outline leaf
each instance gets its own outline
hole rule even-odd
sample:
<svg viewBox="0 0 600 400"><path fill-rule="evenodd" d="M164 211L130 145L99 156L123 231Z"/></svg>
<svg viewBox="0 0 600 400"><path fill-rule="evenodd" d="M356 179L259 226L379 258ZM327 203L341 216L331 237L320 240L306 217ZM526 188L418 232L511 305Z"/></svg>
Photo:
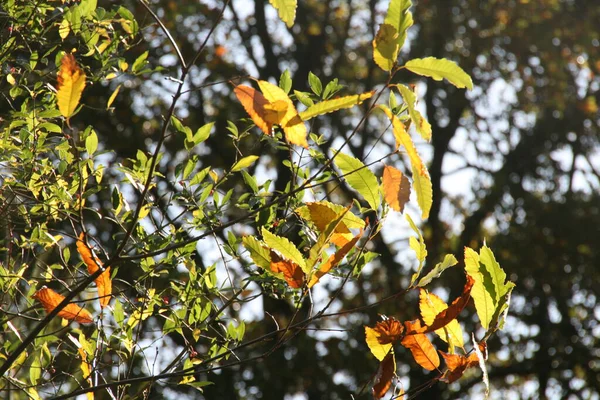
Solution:
<svg viewBox="0 0 600 400"><path fill-rule="evenodd" d="M106 109L109 109L116 98L116 97L118 94L122 85L120 83L108 99Z"/></svg>
<svg viewBox="0 0 600 400"><path fill-rule="evenodd" d="M372 97L375 91L371 91L362 94L349 96L340 97L335 99L327 100L321 102L311 106L306 110L299 114L301 119L305 121L317 116L333 112L342 109L346 109L362 103L363 101Z"/></svg>
<svg viewBox="0 0 600 400"><path fill-rule="evenodd" d="M484 283L484 275L482 274L479 256L472 248L465 247L464 253L465 271L475 282L471 291L471 295L474 301L477 314L484 329L488 330L490 322L494 314L495 308L494 299L488 291Z"/></svg>
<svg viewBox="0 0 600 400"><path fill-rule="evenodd" d="M87 137L85 141L85 147L87 152L90 156L94 154L97 149L98 145L98 138L96 132L92 129Z"/></svg>
<svg viewBox="0 0 600 400"><path fill-rule="evenodd" d="M268 123L264 118L264 106L269 103L262 93L249 86L243 85L239 85L234 88L234 93L242 105L257 127L267 135L271 135L272 124Z"/></svg>
<svg viewBox="0 0 600 400"><path fill-rule="evenodd" d="M331 242L340 247L345 245L353 236L348 228L364 228L365 222L342 206L324 201L320 202L311 202L295 210L302 218L313 223L318 230L323 233L329 225L341 215L343 214L341 223L336 225L330 238Z"/></svg>
<svg viewBox="0 0 600 400"><path fill-rule="evenodd" d="M341 171L347 183L360 194L362 195L373 210L377 210L381 203L380 188L376 177L361 161L351 156L339 152L335 155L334 162Z"/></svg>
<svg viewBox="0 0 600 400"><path fill-rule="evenodd" d="M427 171L419 170L415 169L415 165L412 166L413 178L413 188L417 195L417 202L422 212L422 219L428 219L430 210L433 203L433 196L432 183L429 175Z"/></svg>
<svg viewBox="0 0 600 400"><path fill-rule="evenodd" d="M407 334L401 342L402 345L411 351L414 359L421 367L431 371L435 370L440 364L440 360L435 348L425 334L420 333L414 334L408 334L409 331L418 331L421 327L419 320L412 322L407 322Z"/></svg>
<svg viewBox="0 0 600 400"><path fill-rule="evenodd" d="M271 260L269 248L265 246L253 236L244 236L242 239L242 243L244 247L248 250L252 259L255 264L265 270L270 271L270 266Z"/></svg>
<svg viewBox="0 0 600 400"><path fill-rule="evenodd" d="M506 274L497 262L491 249L484 244L480 251L480 262L485 267L491 283L487 288L490 294L497 304L501 297L505 295L512 287L512 282L505 283L506 279Z"/></svg>
<svg viewBox="0 0 600 400"><path fill-rule="evenodd" d="M278 14L280 18L287 26L289 29L293 26L296 16L297 0L269 0L270 4L278 10Z"/></svg>
<svg viewBox="0 0 600 400"><path fill-rule="evenodd" d="M400 92L403 98L408 110L409 115L418 132L424 140L429 141L431 140L432 130L430 123L426 120L416 108L416 96L414 92L407 87L401 84L397 84L396 86Z"/></svg>
<svg viewBox="0 0 600 400"><path fill-rule="evenodd" d="M407 31L413 24L413 17L409 9L411 5L411 0L391 0L384 20L384 24L388 24L394 27L398 33L397 43L400 50L403 46L407 35Z"/></svg>
<svg viewBox="0 0 600 400"><path fill-rule="evenodd" d="M415 253L419 264L417 271L412 277L410 286L412 286L421 273L425 260L427 256L427 251L424 239L421 232L416 225L408 213L407 212L406 217L412 230L416 233L418 237L418 241L413 237L409 237L409 244L411 248Z"/></svg>
<svg viewBox="0 0 600 400"><path fill-rule="evenodd" d="M289 285L293 288L301 288L304 282L305 274L301 268L294 262L283 258L273 251L271 251L270 256L271 260L270 265L270 270L275 274L282 273L284 278Z"/></svg>
<svg viewBox="0 0 600 400"><path fill-rule="evenodd" d="M467 357L463 355L455 354L450 354L439 351L445 361L448 370L444 372L440 380L447 383L451 383L459 379L464 373L468 369L479 364L479 358L475 352L472 353Z"/></svg>
<svg viewBox="0 0 600 400"><path fill-rule="evenodd" d="M231 170L232 172L236 172L249 167L250 166L258 159L259 159L259 156L253 155L249 156L246 156L239 160L233 165Z"/></svg>
<svg viewBox="0 0 600 400"><path fill-rule="evenodd" d="M455 63L452 61L445 59L440 59L433 57L429 57L422 59L414 59L409 61L405 64L405 68L419 75L430 77L437 81L440 81L445 78L452 84L458 88L467 88L471 90L473 89L473 84L470 76Z"/></svg>
<svg viewBox="0 0 600 400"><path fill-rule="evenodd" d="M448 309L447 304L435 294L429 293L424 289L420 289L420 299L419 306L422 319L427 326L432 325L436 319L437 315ZM427 328L428 331L433 331L444 341L448 343L450 349L452 349L456 346L464 348L463 330L455 317L437 329L433 329Z"/></svg>
<svg viewBox="0 0 600 400"><path fill-rule="evenodd" d="M93 387L93 382L91 376L91 367L87 359L87 355L83 347L78 347L78 353L81 359L80 370L81 368L83 379L87 380L90 386ZM87 400L93 400L94 396L93 392L87 392Z"/></svg>
<svg viewBox="0 0 600 400"><path fill-rule="evenodd" d="M487 346L485 342L477 343L474 335L472 332L472 339L474 351L478 358L480 368L481 368L483 375L482 381L485 387L485 398L489 397L489 381L486 367L485 362L487 359ZM486 354L484 357L484 352L481 350L480 345L484 350Z"/></svg>
<svg viewBox="0 0 600 400"><path fill-rule="evenodd" d="M286 238L278 236L270 232L263 227L261 230L264 242L273 250L277 251L283 257L287 260L291 261L300 267L305 274L308 274L306 263L302 255L295 245Z"/></svg>
<svg viewBox="0 0 600 400"><path fill-rule="evenodd" d="M288 103L282 100L277 100L276 102L270 103L265 104L264 109L264 118L268 123L273 124L280 124L283 118L286 114L288 109Z"/></svg>
<svg viewBox="0 0 600 400"><path fill-rule="evenodd" d="M381 362L375 379L375 383L372 389L372 394L375 399L379 399L385 396L391 386L393 378L394 378L396 369L396 364L394 354L393 352L388 354Z"/></svg>
<svg viewBox="0 0 600 400"><path fill-rule="evenodd" d="M268 102L273 103L280 101L284 102L288 105L286 113L281 119L279 124L283 130L286 138L289 143L299 145L303 147L308 148L307 136L308 134L306 126L300 117L292 101L283 89L266 81L259 80L258 84L264 96Z"/></svg>
<svg viewBox="0 0 600 400"><path fill-rule="evenodd" d="M78 66L74 56L71 54L65 54L61 60L61 65L58 74L57 95L57 101L59 110L66 119L69 126L69 119L73 114L78 105L86 83L86 76L82 69Z"/></svg>
<svg viewBox="0 0 600 400"><path fill-rule="evenodd" d="M458 263L457 259L451 254L447 254L442 262L437 264L427 275L420 279L417 285L419 287L423 287L429 284L432 280L441 276L442 272Z"/></svg>
<svg viewBox="0 0 600 400"><path fill-rule="evenodd" d="M378 66L385 71L391 71L395 64L398 56L399 48L398 41L399 43L399 37L397 29L389 24L385 23L380 25L375 38L372 43L373 45L373 59Z"/></svg>
<svg viewBox="0 0 600 400"><path fill-rule="evenodd" d="M383 321L379 321L373 329L365 325L366 342L372 353L378 360L382 361L390 351L392 347L392 344L401 338L404 331L404 327L400 322L393 318L390 318Z"/></svg>
<svg viewBox="0 0 600 400"><path fill-rule="evenodd" d="M362 236L364 231L361 229L360 233L358 234L342 247L334 254L330 256L328 260L321 265L319 269L312 277L308 285L309 289L316 284L322 276L326 275L329 271L340 263L345 257L354 247L358 241Z"/></svg>
<svg viewBox="0 0 600 400"><path fill-rule="evenodd" d="M65 297L44 286L35 293L32 297L40 302L48 314L51 312L64 300ZM69 303L57 314L59 317L85 324L88 323L93 323L93 317L88 311L73 303Z"/></svg>
<svg viewBox="0 0 600 400"><path fill-rule="evenodd" d="M385 201L392 209L399 212L403 212L405 204L409 201L410 193L410 183L405 175L403 175L401 171L391 166L384 166L382 187Z"/></svg>
<svg viewBox="0 0 600 400"><path fill-rule="evenodd" d="M93 254L91 249L86 245L84 233L82 232L79 237L77 243L77 249L82 259L86 265L90 275L95 273L99 269L103 269L100 260ZM110 267L107 267L95 280L97 287L101 309L109 304L112 292L112 283L110 277Z"/></svg>
<svg viewBox="0 0 600 400"><path fill-rule="evenodd" d="M450 306L442 310L436 315L434 320L430 323L425 322L428 326L424 333L430 332L441 328L445 326L455 319L469 302L471 290L475 282L471 277L467 276L467 281L460 296L454 300ZM462 333L460 336L462 342Z"/></svg>

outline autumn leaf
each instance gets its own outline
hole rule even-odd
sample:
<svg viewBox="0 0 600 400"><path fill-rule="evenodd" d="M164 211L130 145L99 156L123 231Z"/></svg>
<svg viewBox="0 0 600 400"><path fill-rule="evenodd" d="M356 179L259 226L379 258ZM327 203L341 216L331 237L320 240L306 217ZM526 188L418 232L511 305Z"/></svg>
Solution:
<svg viewBox="0 0 600 400"><path fill-rule="evenodd" d="M391 166L385 166L383 173L383 184L382 186L385 200L390 207L396 211L403 212L405 204L409 201L410 193L410 183L407 177L399 170Z"/></svg>
<svg viewBox="0 0 600 400"><path fill-rule="evenodd" d="M55 292L55 291L44 286L32 296L40 302L48 314L51 312L63 301L65 297ZM81 323L93 323L93 317L88 311L73 303L68 303L62 310L58 312L58 316L63 318Z"/></svg>
<svg viewBox="0 0 600 400"><path fill-rule="evenodd" d="M295 210L302 218L313 223L320 232L324 232L330 223L337 219L343 213L342 221L335 227L330 239L336 246L343 247L354 237L348 228L362 228L366 225L364 221L342 206L324 201L319 202L311 202Z"/></svg>
<svg viewBox="0 0 600 400"><path fill-rule="evenodd" d="M61 60L61 65L58 73L57 96L58 107L60 112L67 120L69 127L69 118L71 117L78 105L86 83L86 76L82 69L78 66L74 56L71 54L65 54Z"/></svg>
<svg viewBox="0 0 600 400"><path fill-rule="evenodd" d="M419 306L423 322L427 325L431 325L434 321L437 315L448 308L447 304L435 294L429 293L424 289L420 289L420 299ZM463 332L461 327L456 318L454 318L445 326L434 331L441 339L448 343L451 350L455 346L464 347Z"/></svg>
<svg viewBox="0 0 600 400"><path fill-rule="evenodd" d="M450 306L438 313L430 324L425 323L428 325L424 333L431 332L444 327L457 317L467 304L469 302L471 289L472 289L475 282L475 280L469 276L467 276L467 281L460 296L454 300Z"/></svg>
<svg viewBox="0 0 600 400"><path fill-rule="evenodd" d="M305 275L300 266L292 261L285 259L281 257L275 252L271 251L270 255L271 259L270 266L271 271L276 274L282 273L284 278L289 285L293 288L301 288L304 282Z"/></svg>
<svg viewBox="0 0 600 400"><path fill-rule="evenodd" d="M416 320L417 321L406 322L405 324L407 333L401 342L402 345L411 351L414 359L421 367L431 371L436 369L440 364L440 360L435 348L425 334L421 333L411 333L414 332L418 332L422 329L420 321Z"/></svg>
<svg viewBox="0 0 600 400"><path fill-rule="evenodd" d="M388 391L391 386L395 373L396 369L396 365L395 358L393 353L389 353L383 360L380 364L372 391L373 396L375 399L379 399L383 397Z"/></svg>
<svg viewBox="0 0 600 400"><path fill-rule="evenodd" d="M379 360L382 361L392 348L392 343L400 339L404 331L403 325L397 320L393 318L389 318L379 322L373 328L365 326L366 342L374 356Z"/></svg>
<svg viewBox="0 0 600 400"><path fill-rule="evenodd" d="M86 265L90 275L94 274L98 269L102 269L102 265L99 259L93 254L91 249L86 245L84 232L82 232L77 241L77 249L82 259ZM98 292L101 309L109 304L112 292L112 284L110 276L110 267L107 267L95 280Z"/></svg>
<svg viewBox="0 0 600 400"><path fill-rule="evenodd" d="M463 355L455 354L450 354L440 351L440 353L444 359L445 362L448 369L444 373L440 379L442 381L447 383L451 383L459 379L464 373L468 369L479 364L479 358L475 352L471 353L468 357Z"/></svg>
<svg viewBox="0 0 600 400"><path fill-rule="evenodd" d="M265 106L270 103L263 95L262 93L251 87L246 85L239 85L234 88L234 93L242 105L257 127L267 135L271 135L271 132L273 123L270 123L265 120Z"/></svg>

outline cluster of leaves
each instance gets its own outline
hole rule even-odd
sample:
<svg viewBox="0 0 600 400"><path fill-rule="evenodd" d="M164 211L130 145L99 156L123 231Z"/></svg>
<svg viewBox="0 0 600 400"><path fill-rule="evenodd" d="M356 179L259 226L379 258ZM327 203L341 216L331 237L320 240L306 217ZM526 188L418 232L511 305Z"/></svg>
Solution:
<svg viewBox="0 0 600 400"><path fill-rule="evenodd" d="M11 2L5 7L21 34L13 36L0 48L1 63L9 63L18 51L28 55L28 62L7 77L13 109L2 130L2 161L10 172L4 179L2 197L23 225L22 234L10 244L41 259L43 252L58 251L59 262L44 266L43 275L33 274L34 266L14 258L4 267L0 284L4 292L18 299L1 323L10 332L1 351L3 384L39 399L38 387L48 391L51 381L40 372L62 361L58 334L44 335L54 316L82 324L97 323L87 329L73 327L78 337L62 332L74 346L69 350L80 358L81 380L87 382L87 388L71 379L73 370L65 373L64 398L86 393L90 399L101 381L106 391L133 383L130 377L144 330L162 322L161 337L175 337L185 345L169 366L136 389L139 395L158 379L181 378L179 383L200 389L207 384L196 376L227 360L237 350L261 341L255 338L244 343L245 325L231 318L226 326L227 308L240 301L247 285L254 280L283 298L296 298L297 308L326 274L341 276L344 283L358 275L375 254L366 250L369 241L379 233L391 209L403 213L413 191L423 220L428 217L432 204L432 183L412 136L411 126L424 141L432 140L432 128L417 108L417 93L408 86L390 83L395 74L402 69L437 80L445 79L458 88L473 87L469 76L452 61L434 58L414 59L398 66L397 58L413 20L409 0L391 0L385 20L373 42L374 62L390 75L381 90L336 97L341 88L335 79L324 86L315 74L308 77L312 93L294 90L290 72L283 73L278 84L256 79L260 91L238 83L233 91L253 123L240 131L241 124L229 120L227 129L235 150L235 161L223 169L201 163L199 148L209 138L214 126L212 122L193 130L174 115L189 72L203 50L203 46L188 62L172 41L181 69L177 87L151 151L141 147L134 158L116 161L117 166L106 167L110 149L99 151L100 143L92 121L78 120L93 100L85 95L92 85L117 83L104 109L108 114L126 78L162 71L149 65L147 52L132 57L131 45L140 39L134 15L123 6L110 11L99 8L94 0L84 0L58 8L49 3L20 7ZM399 341L426 370L439 370L440 358L426 335L434 332L448 344L448 353L441 352L448 368L438 378L451 383L474 364L484 365L482 353L487 337L502 327L513 287L487 247L478 253L465 249L467 281L462 295L449 305L423 288L457 261L449 256L422 277L427 252L421 232L407 213L406 217L417 236L410 241L419 264L408 289L419 288L421 320L401 322L391 318L366 329L368 347L382 364L372 393L379 399L389 390L396 371L393 345ZM372 111L381 110L390 122L397 150L381 160L405 153L412 171L408 173L386 164L380 178L362 161L342 151ZM284 192L273 193L269 181L260 184L254 167L262 157L242 152L241 142L254 136L253 124L262 132L258 138L267 145L290 152L287 164L293 178ZM367 112L348 139L330 154L321 153L316 145L323 139L307 127L307 121L328 113L343 112L370 100ZM196 242L207 237L218 237L225 253L245 267L246 277L219 282L216 266L198 266ZM478 342L472 334L475 357L466 352L458 316L472 297L485 334ZM161 171L161 147L171 136L182 140L185 156L172 171ZM342 205L323 200L329 183L345 183L358 194ZM184 209L177 218L156 219L160 207L159 182L171 185L169 209ZM20 311L22 305L36 313L32 299L39 301L47 314L24 338L18 333L31 313ZM283 21L291 27L295 14L295 1L273 1ZM73 241L87 269L87 275L78 273L68 262ZM79 295L83 301L98 300L98 317L72 300ZM104 368L98 360L111 357L117 366L127 366L128 372L111 376L112 363ZM87 241L112 249L104 263L94 253ZM104 239L97 225L106 223L118 228L119 234ZM110 199L109 210L103 214L90 204L102 196ZM230 180L240 175L245 185L240 191L230 187ZM327 306L315 316L298 323L302 327L324 316ZM58 37L57 44L42 46L40 37ZM388 104L377 103L386 90L390 92ZM125 279L124 264L138 271ZM237 219L224 218L232 208L240 213ZM45 285L62 286L66 297ZM20 368L28 364L29 386ZM105 168L117 179L104 181ZM59 233L71 228L72 240ZM98 293L85 291L94 281ZM136 193L135 206L128 197L127 192ZM113 292L113 281L120 281L120 290ZM27 46L37 42L44 53ZM175 269L181 271L182 279L173 279ZM237 233L253 229L256 235ZM291 325L268 335L290 329ZM56 72L56 88L51 83Z"/></svg>

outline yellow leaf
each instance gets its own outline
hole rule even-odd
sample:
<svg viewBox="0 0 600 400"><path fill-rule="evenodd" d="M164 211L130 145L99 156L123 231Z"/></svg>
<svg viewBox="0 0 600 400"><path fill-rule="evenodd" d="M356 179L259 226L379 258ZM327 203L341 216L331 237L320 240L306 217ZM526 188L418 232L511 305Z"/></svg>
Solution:
<svg viewBox="0 0 600 400"><path fill-rule="evenodd" d="M107 103L107 107L105 108L109 109L116 98L116 97L118 94L121 87L121 85L118 85L109 98Z"/></svg>
<svg viewBox="0 0 600 400"><path fill-rule="evenodd" d="M69 34L70 32L70 24L68 20L67 19L63 19L63 20L59 26L58 33L59 31L59 35L63 41Z"/></svg>
<svg viewBox="0 0 600 400"><path fill-rule="evenodd" d="M393 26L385 23L380 25L379 29L373 42L373 46L374 52L373 57L376 64L385 71L390 71L395 65L398 55L399 50L398 37L398 30Z"/></svg>
<svg viewBox="0 0 600 400"><path fill-rule="evenodd" d="M289 29L293 26L296 16L297 0L269 0L270 4L274 6L278 10L278 14L280 18L287 26Z"/></svg>
<svg viewBox="0 0 600 400"><path fill-rule="evenodd" d="M281 100L277 100L276 102L270 103L265 104L264 109L264 118L268 123L273 124L280 124L287 111L289 105L285 101Z"/></svg>
<svg viewBox="0 0 600 400"><path fill-rule="evenodd" d="M234 88L234 93L246 111L258 128L262 130L265 134L270 135L271 133L272 123L267 122L264 117L265 113L264 106L270 103L260 92L249 86L243 85L239 85Z"/></svg>
<svg viewBox="0 0 600 400"><path fill-rule="evenodd" d="M420 301L419 305L421 314L423 321L426 325L431 325L439 313L447 309L448 305L441 299L436 294L430 293L423 289L420 289ZM445 327L435 330L435 333L443 340L448 343L450 348L454 346L464 347L464 342L462 329L456 318L449 322Z"/></svg>
<svg viewBox="0 0 600 400"><path fill-rule="evenodd" d="M285 92L281 88L266 81L259 80L258 84L266 100L270 103L275 103L279 101L283 101L288 105L286 113L281 119L279 124L283 130L286 138L289 143L298 145L303 147L308 148L307 136L308 134L306 126L300 117L292 101Z"/></svg>
<svg viewBox="0 0 600 400"><path fill-rule="evenodd" d="M321 265L319 269L312 277L308 285L309 289L316 284L322 276L326 275L330 270L339 264L352 249L365 231L361 229L360 233L353 238L342 247L334 254L330 256L328 260Z"/></svg>
<svg viewBox="0 0 600 400"><path fill-rule="evenodd" d="M82 69L78 66L74 56L71 54L65 54L62 59L58 75L57 98L59 110L66 119L69 126L69 119L72 115L77 107L81 98L86 82L85 83L86 76Z"/></svg>
<svg viewBox="0 0 600 400"><path fill-rule="evenodd" d="M481 270L486 268L481 266L479 255L472 249L465 246L464 253L465 270L467 274L475 280L471 293L475 306L477 314L484 329L488 329L496 309L496 304L490 293L486 288L484 282L484 276Z"/></svg>
<svg viewBox="0 0 600 400"><path fill-rule="evenodd" d="M391 166L385 166L383 174L383 185L382 183L384 197L389 206L396 211L403 212L405 204L409 201L410 193L410 183L407 177L399 170Z"/></svg>

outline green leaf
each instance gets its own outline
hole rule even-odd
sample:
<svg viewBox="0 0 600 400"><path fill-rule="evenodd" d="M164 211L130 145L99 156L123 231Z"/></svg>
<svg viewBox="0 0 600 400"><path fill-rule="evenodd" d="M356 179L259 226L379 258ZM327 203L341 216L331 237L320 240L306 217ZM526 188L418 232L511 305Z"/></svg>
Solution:
<svg viewBox="0 0 600 400"><path fill-rule="evenodd" d="M506 274L497 262L491 249L485 245L480 249L480 262L485 268L489 277L490 284L488 290L491 296L495 301L496 303L499 302L500 298L506 294L510 288L511 282L505 283L506 279Z"/></svg>
<svg viewBox="0 0 600 400"><path fill-rule="evenodd" d="M293 26L296 16L297 0L269 0L270 4L278 10L278 14L281 20L290 28Z"/></svg>
<svg viewBox="0 0 600 400"><path fill-rule="evenodd" d="M132 72L137 73L142 70L142 68L146 65L147 61L147 58L150 52L146 51L138 57L134 62L132 65Z"/></svg>
<svg viewBox="0 0 600 400"><path fill-rule="evenodd" d="M417 169L413 163L412 166L413 189L417 196L417 202L422 212L422 218L427 220L433 201L433 195L431 179L425 169Z"/></svg>
<svg viewBox="0 0 600 400"><path fill-rule="evenodd" d="M432 133L432 129L430 124L421 114L415 107L416 103L416 96L414 92L404 85L398 84L396 86L400 92L403 98L408 110L409 115L416 128L417 132L426 140L430 142Z"/></svg>
<svg viewBox="0 0 600 400"><path fill-rule="evenodd" d="M304 105L307 107L310 107L314 105L314 101L310 98L310 94L306 92L302 92L295 90L294 89L294 94L298 100L299 101Z"/></svg>
<svg viewBox="0 0 600 400"><path fill-rule="evenodd" d="M334 159L334 163L341 171L348 184L360 194L362 195L373 210L377 210L381 204L381 196L380 187L376 177L361 161L351 156L338 152Z"/></svg>
<svg viewBox="0 0 600 400"><path fill-rule="evenodd" d="M311 106L306 110L300 113L300 118L305 121L310 119L316 116L321 115L339 110L353 107L353 106L361 104L365 100L371 98L375 92L371 91L362 94L342 97L321 102Z"/></svg>
<svg viewBox="0 0 600 400"><path fill-rule="evenodd" d="M263 227L261 231L264 241L271 249L276 251L281 254L284 258L297 264L306 275L310 272L307 267L305 259L295 245L286 238L275 235Z"/></svg>
<svg viewBox="0 0 600 400"><path fill-rule="evenodd" d="M41 367L40 353L36 351L33 356L32 359L29 369L29 379L32 385L36 386L39 382L41 377L42 365Z"/></svg>
<svg viewBox="0 0 600 400"><path fill-rule="evenodd" d="M314 93L319 97L322 93L322 84L320 80L316 75L311 72L309 72L308 80L309 84L309 86Z"/></svg>
<svg viewBox="0 0 600 400"><path fill-rule="evenodd" d="M98 145L98 138L94 130L92 129L90 133L87 137L85 141L85 145L87 153L88 153L91 157L97 149Z"/></svg>
<svg viewBox="0 0 600 400"><path fill-rule="evenodd" d="M419 280L417 287L423 287L430 283L432 280L441 276L442 272L451 267L457 264L458 262L454 255L450 254L447 254L442 262L438 263L429 273Z"/></svg>
<svg viewBox="0 0 600 400"><path fill-rule="evenodd" d="M242 240L243 246L248 250L253 261L256 265L262 268L267 271L270 271L270 265L271 259L269 249L253 236L245 236Z"/></svg>
<svg viewBox="0 0 600 400"><path fill-rule="evenodd" d="M259 157L260 156L250 155L252 156L248 156L244 157L235 163L232 167L232 172L236 172L246 168L253 164Z"/></svg>
<svg viewBox="0 0 600 400"><path fill-rule="evenodd" d="M471 296L474 301L477 314L483 327L486 331L488 330L496 308L494 301L486 286L482 269L486 269L480 262L480 257L473 249L466 247L464 255L465 269L466 273L473 278L475 282L471 291Z"/></svg>
<svg viewBox="0 0 600 400"><path fill-rule="evenodd" d="M395 66L399 51L398 40L398 32L394 26L385 23L380 25L379 29L373 42L373 58L376 64L385 71L390 71Z"/></svg>
<svg viewBox="0 0 600 400"><path fill-rule="evenodd" d="M192 140L195 145L197 145L205 141L209 136L213 126L214 126L214 122L211 122L206 124L199 128L193 136Z"/></svg>
<svg viewBox="0 0 600 400"><path fill-rule="evenodd" d="M409 10L410 6L412 5L411 0L391 0L388 9L384 22L386 24L393 26L396 30L398 34L396 41L400 50L403 46L407 35L407 31L413 24L413 18L412 14Z"/></svg>
<svg viewBox="0 0 600 400"><path fill-rule="evenodd" d="M414 283L418 278L421 272L427 255L427 251L424 239L420 230L416 225L408 213L407 212L406 218L409 224L412 229L418 236L418 240L414 237L409 237L409 245L416 255L419 265L416 273L412 275L410 286L413 286Z"/></svg>
<svg viewBox="0 0 600 400"><path fill-rule="evenodd" d="M292 86L292 81L290 73L288 69L286 69L281 75L279 81L279 87L284 90L287 95L290 91Z"/></svg>
<svg viewBox="0 0 600 400"><path fill-rule="evenodd" d="M419 75L430 77L437 81L440 81L445 78L452 84L458 88L465 88L472 89L473 85L471 77L454 62L446 59L440 59L433 57L429 57L422 59L414 59L409 61L405 64L405 68Z"/></svg>

